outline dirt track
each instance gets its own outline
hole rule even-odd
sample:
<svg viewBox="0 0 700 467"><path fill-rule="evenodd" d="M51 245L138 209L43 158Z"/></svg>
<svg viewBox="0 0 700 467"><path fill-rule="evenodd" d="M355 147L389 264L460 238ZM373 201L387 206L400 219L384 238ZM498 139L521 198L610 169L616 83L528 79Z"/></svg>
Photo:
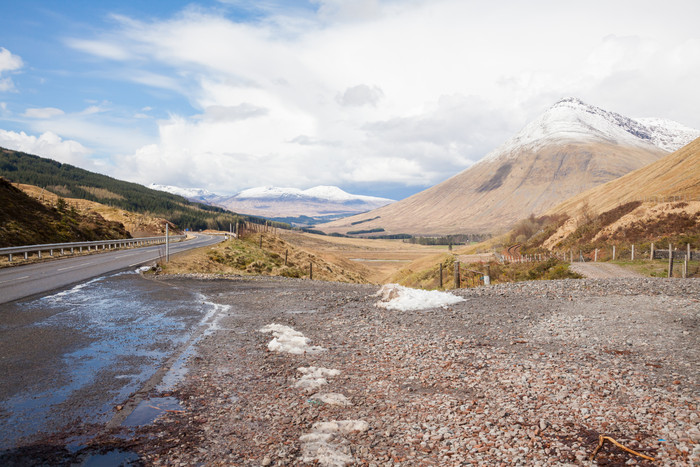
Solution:
<svg viewBox="0 0 700 467"><path fill-rule="evenodd" d="M601 262L575 262L570 265L570 270L590 279L606 279L639 278L643 278L645 276L629 269L614 264Z"/></svg>

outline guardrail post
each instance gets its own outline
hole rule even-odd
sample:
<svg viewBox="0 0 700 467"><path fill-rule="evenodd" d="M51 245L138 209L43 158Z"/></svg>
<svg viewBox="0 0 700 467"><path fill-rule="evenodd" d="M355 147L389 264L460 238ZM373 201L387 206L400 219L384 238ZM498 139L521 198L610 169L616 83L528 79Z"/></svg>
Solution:
<svg viewBox="0 0 700 467"><path fill-rule="evenodd" d="M50 249L50 256L53 257L53 249Z"/></svg>
<svg viewBox="0 0 700 467"><path fill-rule="evenodd" d="M64 254L64 248L61 248L60 253L62 257Z"/></svg>
<svg viewBox="0 0 700 467"><path fill-rule="evenodd" d="M9 262L12 262L12 255L11 253L7 256L9 256Z"/></svg>
<svg viewBox="0 0 700 467"><path fill-rule="evenodd" d="M28 253L26 252L24 252L24 259L27 260L28 258Z"/></svg>
<svg viewBox="0 0 700 467"><path fill-rule="evenodd" d="M40 259L42 258L41 251L40 249L38 252L38 258Z"/></svg>

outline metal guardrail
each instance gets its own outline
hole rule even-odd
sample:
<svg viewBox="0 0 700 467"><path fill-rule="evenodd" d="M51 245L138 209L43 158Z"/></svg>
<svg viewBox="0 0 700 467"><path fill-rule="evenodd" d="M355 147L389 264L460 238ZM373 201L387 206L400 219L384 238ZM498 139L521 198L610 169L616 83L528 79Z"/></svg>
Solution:
<svg viewBox="0 0 700 467"><path fill-rule="evenodd" d="M75 242L51 244L30 245L14 247L0 248L0 255L7 255L10 262L13 260L13 255L18 254L24 254L24 259L28 259L28 254L34 252L38 253L38 257L42 258L42 252L48 252L52 257L55 251L60 251L61 255L65 254L65 250L70 249L70 253L74 253L77 248L81 253L85 247L89 252L94 247L95 250L101 249L108 250L130 246L142 246L158 244L163 244L167 241L165 236L159 237L151 237L124 239L107 240L86 242ZM168 237L169 241L180 241L186 239L186 235L175 235Z"/></svg>

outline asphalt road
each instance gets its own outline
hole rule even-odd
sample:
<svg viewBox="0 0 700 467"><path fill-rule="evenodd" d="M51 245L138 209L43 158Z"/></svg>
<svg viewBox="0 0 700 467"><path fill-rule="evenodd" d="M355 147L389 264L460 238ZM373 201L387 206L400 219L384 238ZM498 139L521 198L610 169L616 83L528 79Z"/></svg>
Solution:
<svg viewBox="0 0 700 467"><path fill-rule="evenodd" d="M78 257L68 257L57 260L11 267L0 270L0 304L43 293L60 288L111 272L129 268L133 268L157 261L164 253L165 245L152 246L108 252ZM210 245L223 241L221 236L200 235L194 239L170 244L170 254Z"/></svg>

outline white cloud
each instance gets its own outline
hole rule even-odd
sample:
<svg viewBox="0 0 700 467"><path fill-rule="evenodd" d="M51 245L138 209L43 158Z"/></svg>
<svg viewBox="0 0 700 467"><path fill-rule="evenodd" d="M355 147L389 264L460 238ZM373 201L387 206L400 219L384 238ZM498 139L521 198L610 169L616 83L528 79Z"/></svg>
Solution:
<svg viewBox="0 0 700 467"><path fill-rule="evenodd" d="M107 42L96 40L71 39L66 42L71 47L99 57L114 60L125 60L130 58L133 56L122 46L113 42Z"/></svg>
<svg viewBox="0 0 700 467"><path fill-rule="evenodd" d="M367 105L376 106L379 101L385 96L380 87L362 84L348 88L347 88L343 94L339 94L336 99L340 105L347 106L360 106Z"/></svg>
<svg viewBox="0 0 700 467"><path fill-rule="evenodd" d="M14 83L10 77L3 77L4 73L18 70L23 67L23 60L18 56L13 54L8 50L3 47L0 47L0 92L11 91L15 89Z"/></svg>
<svg viewBox="0 0 700 467"><path fill-rule="evenodd" d="M64 140L53 132L45 132L38 136L28 135L24 132L18 132L4 130L0 129L0 146L7 148L53 159L62 162L84 167L88 167L92 165L87 157L92 152L78 142L73 140Z"/></svg>
<svg viewBox="0 0 700 467"><path fill-rule="evenodd" d="M64 111L60 109L51 107L44 108L29 108L25 110L23 116L30 118L45 119L52 118L57 116L64 115Z"/></svg>
<svg viewBox="0 0 700 467"><path fill-rule="evenodd" d="M198 110L192 115L174 114L159 123L158 139L113 159L120 175L147 183L179 184L232 192L255 185L307 186L313 185L393 182L416 186L433 185L478 160L563 96L578 96L589 103L633 116L669 117L699 128L697 78L700 74L700 39L693 22L700 14L700 3L677 0L661 5L650 0L610 2L599 0L578 4L549 1L519 2L512 0L493 5L455 0L364 1L317 0L317 11L288 9L281 1L256 5L257 20L248 23L233 21L218 13L190 7L171 19L147 22L117 16L118 28L95 39L70 40L69 45L97 57L121 62L121 79L180 93ZM142 119L152 109L131 114ZM226 1L239 7L246 6L237 0Z"/></svg>

